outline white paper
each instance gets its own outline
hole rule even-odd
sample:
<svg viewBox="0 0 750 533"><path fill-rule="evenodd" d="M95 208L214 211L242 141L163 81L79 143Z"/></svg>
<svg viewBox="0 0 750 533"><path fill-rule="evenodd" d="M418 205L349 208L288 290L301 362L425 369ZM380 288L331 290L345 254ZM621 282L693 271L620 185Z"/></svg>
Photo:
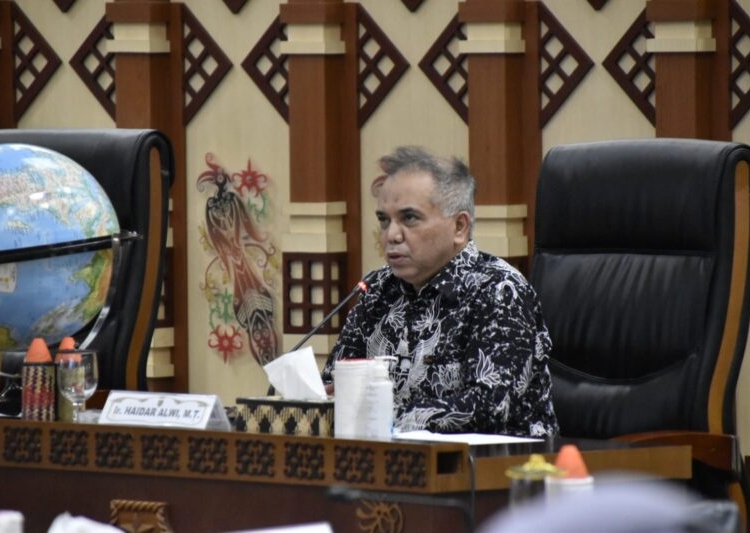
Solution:
<svg viewBox="0 0 750 533"><path fill-rule="evenodd" d="M312 347L309 346L301 349L283 354L263 367L272 386L285 400L327 400L327 394L317 365Z"/></svg>
<svg viewBox="0 0 750 533"><path fill-rule="evenodd" d="M393 438L397 439L416 440L438 442L451 442L466 443L470 445L479 445L502 444L537 442L543 441L543 439L526 437L521 437L505 435L470 433L448 434L433 433L427 430L419 430L406 432L394 433Z"/></svg>

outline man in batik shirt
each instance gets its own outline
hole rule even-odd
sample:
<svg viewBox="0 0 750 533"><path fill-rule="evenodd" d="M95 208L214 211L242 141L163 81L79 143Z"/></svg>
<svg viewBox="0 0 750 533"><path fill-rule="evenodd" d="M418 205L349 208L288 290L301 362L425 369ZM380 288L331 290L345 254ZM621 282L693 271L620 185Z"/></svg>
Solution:
<svg viewBox="0 0 750 533"><path fill-rule="evenodd" d="M369 286L348 315L341 334L323 370L323 380L330 384L336 359L393 356L389 372L394 383L395 427L402 431L425 429L440 433L475 432L541 437L558 433L558 426L551 399L551 380L547 365L551 344L536 293L520 273L503 260L479 251L472 239L475 181L465 164L457 159L441 159L415 147L402 147L379 161L384 174L373 182L372 191L377 200L377 216L380 226L380 240L388 265L366 276Z"/></svg>

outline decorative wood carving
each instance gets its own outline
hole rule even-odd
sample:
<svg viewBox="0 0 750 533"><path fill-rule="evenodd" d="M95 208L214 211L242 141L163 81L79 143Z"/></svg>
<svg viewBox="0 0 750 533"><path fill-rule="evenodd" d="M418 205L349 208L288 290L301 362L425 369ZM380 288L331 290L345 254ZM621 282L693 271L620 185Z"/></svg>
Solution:
<svg viewBox="0 0 750 533"><path fill-rule="evenodd" d="M402 2L411 12L415 12L421 5L424 1L425 0L402 0Z"/></svg>
<svg viewBox="0 0 750 533"><path fill-rule="evenodd" d="M581 82L593 65L593 61L547 8L540 2L539 7L539 20L541 25L540 36L540 89L542 98L540 120L542 128L548 122L569 96Z"/></svg>
<svg viewBox="0 0 750 533"><path fill-rule="evenodd" d="M185 64L183 74L183 86L185 93L184 125L188 124L219 84L232 65L230 60L186 6L185 5L183 17L184 21L183 52Z"/></svg>
<svg viewBox="0 0 750 533"><path fill-rule="evenodd" d="M172 530L168 523L166 510L167 508L167 503L163 502L128 500L118 500L110 501L110 523L129 533L172 533Z"/></svg>
<svg viewBox="0 0 750 533"><path fill-rule="evenodd" d="M11 15L13 22L13 42L4 44L11 46L14 64L14 70L13 79L15 92L14 119L17 123L60 66L61 60L43 37L25 15L16 3L12 3Z"/></svg>
<svg viewBox="0 0 750 533"><path fill-rule="evenodd" d="M595 10L599 10L606 4L608 0L588 0L590 4Z"/></svg>
<svg viewBox="0 0 750 533"><path fill-rule="evenodd" d="M654 55L646 51L646 40L654 37L650 24L646 18L646 11L643 10L602 63L605 68L631 100L652 124L656 124L655 97L655 84L656 74L654 64Z"/></svg>
<svg viewBox="0 0 750 533"><path fill-rule="evenodd" d="M468 83L467 60L466 55L457 53L458 41L466 39L463 25L456 15L449 23L419 63L420 68L436 88L464 121L468 124Z"/></svg>
<svg viewBox="0 0 750 533"><path fill-rule="evenodd" d="M731 94L730 124L733 129L750 109L750 52L747 47L750 42L750 18L744 10L734 0L730 3L731 33L730 45L731 67L731 73L729 82Z"/></svg>
<svg viewBox="0 0 750 533"><path fill-rule="evenodd" d="M115 93L115 54L106 52L106 41L113 38L112 24L102 17L95 27L73 56L69 63L73 69L114 121L116 112Z"/></svg>
<svg viewBox="0 0 750 533"><path fill-rule="evenodd" d="M438 492L468 488L468 451L462 443L437 445L415 441L363 441L234 432L194 432L178 429L81 425L60 423L46 424L13 420L9 422L0 421L0 466L63 471L89 472L93 474L135 474L207 480L228 480L300 485L344 483L354 488L374 490L400 490L404 492Z"/></svg>
<svg viewBox="0 0 750 533"><path fill-rule="evenodd" d="M232 13L237 14L244 7L248 0L223 0L225 4L230 10Z"/></svg>
<svg viewBox="0 0 750 533"><path fill-rule="evenodd" d="M57 6L62 12L67 12L70 8L74 4L76 0L54 0L54 2Z"/></svg>
<svg viewBox="0 0 750 533"><path fill-rule="evenodd" d="M311 330L348 292L344 284L346 280L346 253L298 253L290 252L283 255L284 317L284 332L288 334L304 334ZM338 315L320 328L320 334L335 334L340 332L344 322L346 309L342 309ZM291 296L297 294L297 299Z"/></svg>
<svg viewBox="0 0 750 533"><path fill-rule="evenodd" d="M288 121L288 74L287 65L288 55L278 53L280 41L287 41L286 30L286 25L281 23L280 17L277 17L265 32L240 65L287 123Z"/></svg>
<svg viewBox="0 0 750 533"><path fill-rule="evenodd" d="M360 500L356 513L360 526L361 531L368 533L401 533L405 531L405 523L402 509L399 504L380 501Z"/></svg>
<svg viewBox="0 0 750 533"><path fill-rule="evenodd" d="M408 62L361 5L358 5L357 16L359 29L358 50L357 50L360 68L358 75L358 88L360 105L358 118L359 126L362 127L409 67Z"/></svg>

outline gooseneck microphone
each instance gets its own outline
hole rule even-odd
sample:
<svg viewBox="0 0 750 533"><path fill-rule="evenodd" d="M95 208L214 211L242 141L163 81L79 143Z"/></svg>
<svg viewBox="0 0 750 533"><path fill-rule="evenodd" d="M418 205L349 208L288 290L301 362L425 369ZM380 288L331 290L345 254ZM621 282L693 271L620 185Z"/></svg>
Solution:
<svg viewBox="0 0 750 533"><path fill-rule="evenodd" d="M293 352L297 350L324 326L337 313L355 296L366 292L369 288L370 280L372 276L366 276L358 282L346 297L342 300L309 332L292 348L288 352ZM273 386L269 386L267 395L271 396L275 394L275 390Z"/></svg>

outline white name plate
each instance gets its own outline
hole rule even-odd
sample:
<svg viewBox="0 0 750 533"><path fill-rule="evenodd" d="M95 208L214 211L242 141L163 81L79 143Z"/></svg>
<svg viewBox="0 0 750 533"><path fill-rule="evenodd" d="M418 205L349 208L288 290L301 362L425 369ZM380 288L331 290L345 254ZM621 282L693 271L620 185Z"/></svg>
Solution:
<svg viewBox="0 0 750 533"><path fill-rule="evenodd" d="M177 393L156 393L133 391L110 391L99 419L99 424L108 424L140 426L176 427L188 429L206 429L222 431L230 431L231 427L226 413L218 396L214 395L181 394Z"/></svg>

